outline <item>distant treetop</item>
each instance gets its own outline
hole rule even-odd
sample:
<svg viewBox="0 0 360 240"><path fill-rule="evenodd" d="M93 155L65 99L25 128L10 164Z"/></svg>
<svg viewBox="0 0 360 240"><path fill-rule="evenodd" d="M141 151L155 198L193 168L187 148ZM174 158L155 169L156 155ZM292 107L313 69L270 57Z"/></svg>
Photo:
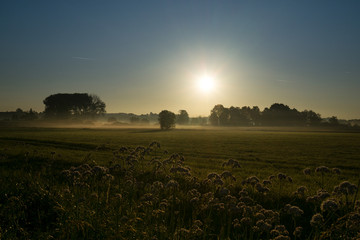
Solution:
<svg viewBox="0 0 360 240"><path fill-rule="evenodd" d="M106 105L97 95L84 93L59 93L48 96L43 102L45 105L45 109L44 113L46 118L60 119L79 118L92 119L106 112L105 109Z"/></svg>

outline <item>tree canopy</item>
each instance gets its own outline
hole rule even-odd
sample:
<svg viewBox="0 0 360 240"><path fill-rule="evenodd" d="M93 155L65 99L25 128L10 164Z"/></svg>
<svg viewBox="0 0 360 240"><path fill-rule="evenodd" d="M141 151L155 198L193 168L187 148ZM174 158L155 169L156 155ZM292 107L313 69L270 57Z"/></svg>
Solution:
<svg viewBox="0 0 360 240"><path fill-rule="evenodd" d="M106 104L96 95L92 95L85 93L75 93L71 94L67 93L59 93L52 95L48 96L43 102L45 105L45 109L44 113L46 118L66 119L71 118L94 118L106 112L105 110Z"/></svg>
<svg viewBox="0 0 360 240"><path fill-rule="evenodd" d="M160 124L160 128L163 130L167 130L176 126L175 125L176 116L173 112L166 110L164 110L159 113L159 117L158 119Z"/></svg>
<svg viewBox="0 0 360 240"><path fill-rule="evenodd" d="M305 126L303 125L312 126L319 125L322 119L320 115L310 110L304 110L303 112L299 112L296 108L292 109L288 106L281 103L275 103L270 106L270 108L266 108L261 112L259 108L255 106L251 108L247 106L241 107L233 107L227 108L220 104L214 106L209 117L210 123L215 126L252 126L256 125L273 126Z"/></svg>
<svg viewBox="0 0 360 240"><path fill-rule="evenodd" d="M176 123L181 125L185 125L189 123L189 116L186 110L180 110L178 116L177 114L176 118L177 116Z"/></svg>

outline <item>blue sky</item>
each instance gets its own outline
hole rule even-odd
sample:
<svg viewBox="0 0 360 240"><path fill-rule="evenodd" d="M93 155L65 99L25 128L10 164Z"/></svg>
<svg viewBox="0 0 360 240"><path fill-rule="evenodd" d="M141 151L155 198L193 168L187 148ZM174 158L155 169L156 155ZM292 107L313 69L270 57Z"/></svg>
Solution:
<svg viewBox="0 0 360 240"><path fill-rule="evenodd" d="M29 107L41 112L44 108L43 99L54 93L88 92L97 94L107 103L107 112L129 112L140 113L157 112L166 109L176 112L185 108L191 116L208 115L212 107L219 103L228 106L258 106L262 109L276 102L284 103L299 110L310 109L320 113L324 117L335 115L342 119L360 118L360 13L360 1L343 1L0 1L0 111L14 110L18 107L28 111ZM216 82L216 90L205 94L196 88L197 77L204 72L212 73Z"/></svg>

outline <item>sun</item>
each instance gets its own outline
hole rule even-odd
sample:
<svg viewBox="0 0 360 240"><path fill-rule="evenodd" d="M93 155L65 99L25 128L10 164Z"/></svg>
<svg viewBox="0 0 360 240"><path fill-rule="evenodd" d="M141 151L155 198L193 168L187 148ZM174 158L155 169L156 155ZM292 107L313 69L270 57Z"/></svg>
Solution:
<svg viewBox="0 0 360 240"><path fill-rule="evenodd" d="M200 76L197 81L197 86L200 91L204 93L209 93L213 91L214 91L215 87L215 81L214 77L208 74L204 74Z"/></svg>

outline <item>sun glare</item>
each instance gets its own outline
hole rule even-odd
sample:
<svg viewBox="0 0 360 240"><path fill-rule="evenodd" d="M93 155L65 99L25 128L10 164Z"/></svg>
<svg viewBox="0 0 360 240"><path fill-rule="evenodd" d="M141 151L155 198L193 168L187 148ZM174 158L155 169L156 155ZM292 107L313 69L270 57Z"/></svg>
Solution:
<svg viewBox="0 0 360 240"><path fill-rule="evenodd" d="M209 75L205 74L201 76L200 76L197 82L198 89L201 91L205 93L208 93L213 91L215 87L215 84L214 77L213 77Z"/></svg>

